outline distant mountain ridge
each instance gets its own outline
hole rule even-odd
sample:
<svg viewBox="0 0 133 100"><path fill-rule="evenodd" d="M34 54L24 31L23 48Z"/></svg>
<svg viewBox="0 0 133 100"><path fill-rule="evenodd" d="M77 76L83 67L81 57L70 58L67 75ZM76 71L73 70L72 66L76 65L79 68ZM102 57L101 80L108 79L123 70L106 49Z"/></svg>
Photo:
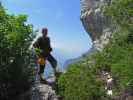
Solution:
<svg viewBox="0 0 133 100"><path fill-rule="evenodd" d="M81 60L81 57L77 57L79 58L70 59L65 62L63 66L64 69L67 69L67 65L68 66L73 63L75 63Z"/></svg>
<svg viewBox="0 0 133 100"><path fill-rule="evenodd" d="M82 60L83 57L88 55L92 53L92 51L93 53L95 49L92 47L92 48L85 53L84 53L80 56L76 58L67 60L64 64L63 67L65 70L66 70L69 65L77 62L81 60Z"/></svg>

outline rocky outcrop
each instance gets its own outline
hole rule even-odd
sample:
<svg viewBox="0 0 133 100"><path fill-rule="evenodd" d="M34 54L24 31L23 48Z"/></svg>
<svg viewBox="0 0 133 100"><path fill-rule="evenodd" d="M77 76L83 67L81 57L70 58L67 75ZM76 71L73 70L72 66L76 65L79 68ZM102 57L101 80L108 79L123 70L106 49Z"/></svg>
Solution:
<svg viewBox="0 0 133 100"><path fill-rule="evenodd" d="M57 96L56 95L55 90L53 90L51 86L44 84L39 84L41 83L37 84L36 83L35 87L32 88L32 99L30 100L58 100Z"/></svg>
<svg viewBox="0 0 133 100"><path fill-rule="evenodd" d="M102 9L104 6L105 5L109 5L111 2L111 0L80 0L81 4L81 16L80 18L82 22L85 29L91 37L94 44L94 47L99 50L101 50L104 46L105 45L108 43L109 39L111 36L111 31L110 24L111 26L110 18L106 16L104 16Z"/></svg>
<svg viewBox="0 0 133 100"><path fill-rule="evenodd" d="M49 85L41 83L40 82L39 80L36 80L32 86L31 89L19 96L15 99L13 100L60 100L57 98L59 98L56 94L54 89L53 88L52 84L55 84L53 83L55 80L55 78L51 77L52 78L48 78L47 81L49 84Z"/></svg>
<svg viewBox="0 0 133 100"><path fill-rule="evenodd" d="M55 90L53 90L51 86L44 84L38 83L40 84L36 84L34 87L30 88L32 89L23 94L18 97L18 99L13 99L16 100L58 100L58 98L55 92Z"/></svg>
<svg viewBox="0 0 133 100"><path fill-rule="evenodd" d="M56 77L53 75L52 75L49 77L48 77L46 81L47 81L47 85L45 82L45 84L41 82L40 81L40 76L38 74L38 69L35 68L37 73L35 75L35 80L31 90L32 95L31 96L31 100L58 100L57 96L54 89L53 88L55 85Z"/></svg>

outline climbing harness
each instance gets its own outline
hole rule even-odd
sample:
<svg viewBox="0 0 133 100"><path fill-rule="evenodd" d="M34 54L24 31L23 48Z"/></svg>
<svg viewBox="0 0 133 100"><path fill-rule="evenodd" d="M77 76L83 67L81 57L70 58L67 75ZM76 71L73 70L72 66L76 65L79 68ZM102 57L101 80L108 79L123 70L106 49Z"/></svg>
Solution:
<svg viewBox="0 0 133 100"><path fill-rule="evenodd" d="M42 57L40 57L37 59L37 63L40 65L44 65L45 63L45 59Z"/></svg>

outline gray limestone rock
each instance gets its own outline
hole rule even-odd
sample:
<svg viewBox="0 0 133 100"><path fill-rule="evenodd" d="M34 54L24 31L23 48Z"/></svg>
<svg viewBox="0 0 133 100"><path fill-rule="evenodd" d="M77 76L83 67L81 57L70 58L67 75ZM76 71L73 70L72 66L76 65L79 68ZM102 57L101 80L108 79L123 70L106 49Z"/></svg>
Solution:
<svg viewBox="0 0 133 100"><path fill-rule="evenodd" d="M55 90L53 90L51 86L44 84L43 84L39 82L37 82L37 84L36 82L32 88L32 99L30 100L58 100L58 98L55 92ZM54 78L50 78L49 80L50 82L54 80Z"/></svg>
<svg viewBox="0 0 133 100"><path fill-rule="evenodd" d="M111 22L110 17L104 16L102 9L103 6L104 8L104 5L109 5L111 2L111 0L80 0L81 4L81 14L80 18L84 27L87 32L91 37L93 41L94 45L95 48L99 50L101 50L104 46L104 45L108 43L108 40L111 36L111 27L110 29Z"/></svg>

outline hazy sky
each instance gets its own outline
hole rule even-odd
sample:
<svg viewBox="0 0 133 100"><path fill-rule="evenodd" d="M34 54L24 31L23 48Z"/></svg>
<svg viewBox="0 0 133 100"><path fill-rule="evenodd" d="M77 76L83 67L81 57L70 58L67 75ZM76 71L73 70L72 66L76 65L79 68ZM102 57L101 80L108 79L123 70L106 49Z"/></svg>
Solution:
<svg viewBox="0 0 133 100"><path fill-rule="evenodd" d="M91 41L89 37L85 31L84 30L82 25L80 21L80 1L78 0L1 0L4 6L10 14L27 14L28 16L28 23L32 23L34 25L34 29L39 29L43 27L48 27L49 31L49 35L51 38L52 46L57 49L59 49L63 54L63 52L70 55L74 57L78 56L87 51L91 46Z"/></svg>

